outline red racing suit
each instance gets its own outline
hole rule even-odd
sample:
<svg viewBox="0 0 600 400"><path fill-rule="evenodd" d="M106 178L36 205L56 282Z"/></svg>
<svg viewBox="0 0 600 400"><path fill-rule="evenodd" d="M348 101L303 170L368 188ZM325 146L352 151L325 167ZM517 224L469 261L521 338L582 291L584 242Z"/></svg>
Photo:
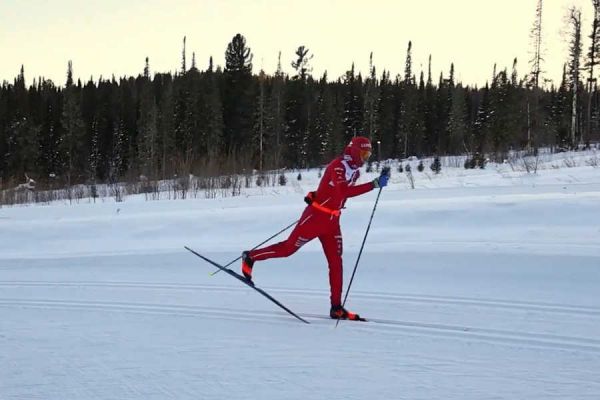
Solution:
<svg viewBox="0 0 600 400"><path fill-rule="evenodd" d="M342 155L332 161L325 170L313 200L313 204L307 206L294 229L286 240L264 248L252 250L249 254L254 261L258 261L289 256L294 253L302 246L315 238L319 238L328 262L329 269L330 295L331 306L337 306L341 305L343 277L342 255L343 249L342 238L339 220L340 216L339 211L343 208L347 198L360 195L374 189L374 184L370 182L354 186L360 174L358 169L353 169Z"/></svg>

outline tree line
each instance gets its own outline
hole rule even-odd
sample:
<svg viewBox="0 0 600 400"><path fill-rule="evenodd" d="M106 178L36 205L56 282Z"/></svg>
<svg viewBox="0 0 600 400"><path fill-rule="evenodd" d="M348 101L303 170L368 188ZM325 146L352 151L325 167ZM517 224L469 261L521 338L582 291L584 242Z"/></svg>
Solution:
<svg viewBox="0 0 600 400"><path fill-rule="evenodd" d="M312 75L310 49L299 46L291 63L294 74L282 73L281 54L275 74L253 73L252 52L243 35L235 35L225 50L225 67L215 66L211 58L205 67L199 68L193 55L190 68L186 64L185 38L180 71L173 73L150 73L149 59L139 76L74 82L72 62L67 65L67 79L63 88L42 77L27 87L23 67L12 84L4 81L0 89L0 177L6 182L21 181L26 173L40 182L58 182L61 186L88 182L115 182L121 179L136 179L141 175L151 179L163 179L186 174L213 175L246 171L320 166L338 154L354 135L366 135L374 141L374 159L480 153L501 161L509 150L528 149L534 152L542 145L566 149L597 139L600 125L599 91L592 72L598 58L594 50L588 55L586 68L582 63L580 15L574 14L571 53L559 85L539 84L539 70L519 78L516 58L511 70L492 68L489 82L483 87L466 86L456 81L454 67L436 77L431 74L431 56L427 71L413 72L411 42L407 46L404 73L395 77L385 70L378 73L372 57L368 74L363 76L351 66L343 76L331 81L326 72L318 78ZM592 69L588 82L583 83L583 68Z"/></svg>

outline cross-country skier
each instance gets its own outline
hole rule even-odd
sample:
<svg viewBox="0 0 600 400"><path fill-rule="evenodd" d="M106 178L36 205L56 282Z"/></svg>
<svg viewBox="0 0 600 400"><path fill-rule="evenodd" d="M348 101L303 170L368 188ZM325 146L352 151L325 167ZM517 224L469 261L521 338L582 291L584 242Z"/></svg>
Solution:
<svg viewBox="0 0 600 400"><path fill-rule="evenodd" d="M308 204L294 229L286 240L266 247L242 252L242 273L248 281L252 283L252 270L255 262L274 258L287 257L294 253L305 244L315 238L319 238L329 265L330 298L331 304L330 317L334 319L343 319L356 320L360 319L359 315L348 311L343 307L341 301L343 278L342 253L342 238L339 220L341 211L347 199L387 185L389 177L388 173L383 173L371 182L355 185L359 177L359 168L368 160L372 152L372 147L368 138L359 136L353 138L345 149L342 155L334 159L327 167L315 192L310 192L305 199Z"/></svg>

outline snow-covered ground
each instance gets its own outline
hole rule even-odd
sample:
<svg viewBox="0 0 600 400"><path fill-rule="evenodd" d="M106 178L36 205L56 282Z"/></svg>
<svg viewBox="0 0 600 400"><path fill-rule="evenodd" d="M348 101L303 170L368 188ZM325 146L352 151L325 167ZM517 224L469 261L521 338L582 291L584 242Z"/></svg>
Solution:
<svg viewBox="0 0 600 400"><path fill-rule="evenodd" d="M234 198L144 201L143 197L127 197L124 202L105 201L0 208L0 399L412 399L600 399L600 169L588 166L552 168L551 163L533 175L502 165L480 170L444 169L439 176L414 171L415 191L404 174L396 173L382 193L347 306L372 320L367 323L334 322L326 318L329 310L327 268L317 240L290 258L256 264L255 283L312 323L303 325L250 289L223 273L211 277L212 267L182 248L185 244L224 264L297 219L304 206L301 198L318 180L317 171L304 172L301 183L291 177L287 187L253 188ZM375 191L349 201L342 217L347 285L376 196Z"/></svg>

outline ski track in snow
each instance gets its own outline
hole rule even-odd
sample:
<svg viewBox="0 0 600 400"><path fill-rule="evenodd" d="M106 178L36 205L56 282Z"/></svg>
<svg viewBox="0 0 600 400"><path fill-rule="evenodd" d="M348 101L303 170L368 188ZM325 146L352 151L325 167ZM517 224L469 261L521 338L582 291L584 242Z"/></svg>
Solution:
<svg viewBox="0 0 600 400"><path fill-rule="evenodd" d="M513 301L508 300L477 298L440 296L396 293L370 293L354 291L353 297L368 299L375 299L383 301L392 301L423 303L434 303L483 306L497 308L517 309L555 313L577 314L595 316L600 317L600 308L586 306L535 302ZM152 289L171 290L195 290L224 292L237 291L248 291L243 287L221 286L197 284L165 284L146 282L119 282L71 281L67 282L45 281L18 281L4 282L0 281L0 287L67 287L82 288L87 287L110 288ZM321 290L313 290L263 287L270 293L277 293L302 296L302 297L315 296L322 297L325 292Z"/></svg>
<svg viewBox="0 0 600 400"><path fill-rule="evenodd" d="M336 322L328 318L329 298L326 261L316 240L285 261L268 261L256 268L256 284L312 324L304 325L229 276L207 277L214 270L182 249L186 244L218 261L228 261L297 218L304 206L302 196L318 182L317 170L305 172L300 183L292 173L288 187L254 188L235 198L146 201L139 195L117 204L108 199L95 203L38 205L0 208L0 400L229 399L395 399L428 400L546 399L593 400L600 399L600 300L600 225L597 218L600 195L600 174L581 159L579 168L541 170L532 176L501 165L485 170L446 169L439 176L415 173L415 191L403 174L393 173L390 186L383 192L347 307L367 318L370 322ZM350 200L343 216L346 286L375 197L375 192ZM365 173L363 180L373 179L374 173Z"/></svg>
<svg viewBox="0 0 600 400"><path fill-rule="evenodd" d="M507 345L560 350L600 353L600 339L592 338L485 328L481 327L374 318L368 318L370 322L364 323L342 321L343 324L351 324L352 328L377 334L389 334L419 336L423 335L474 342L484 342ZM166 315L184 317L195 317L283 324L293 324L297 323L287 313L276 311L255 311L222 307L173 304L103 301L87 301L70 299L10 298L0 297L0 307L11 308L32 308L50 310L88 311ZM550 318L563 318L567 315L579 315L600 320L600 308L562 304L557 304L457 297L405 294L389 294L357 292L352 295L356 298L376 300L391 303L391 307L401 308L403 303L430 304L446 304L458 307L466 305L484 308L526 311L550 315ZM192 284L159 284L148 282L103 282L5 281L1 281L0 288L26 288L59 287L81 289L92 288L146 290L159 290L164 295L166 291L191 290L220 292L224 295L247 292L247 288L241 288ZM323 291L273 288L265 288L269 293L286 294L301 297L323 296ZM308 319L311 323L331 327L334 323L328 316L305 313L298 313L302 317Z"/></svg>

